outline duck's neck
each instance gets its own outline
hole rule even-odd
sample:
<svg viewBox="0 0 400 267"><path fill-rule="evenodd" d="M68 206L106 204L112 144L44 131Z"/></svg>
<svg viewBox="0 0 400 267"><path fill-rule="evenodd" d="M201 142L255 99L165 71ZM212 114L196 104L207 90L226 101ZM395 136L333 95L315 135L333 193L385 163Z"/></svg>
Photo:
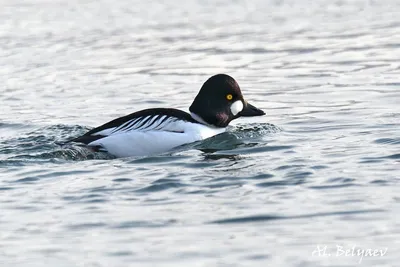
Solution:
<svg viewBox="0 0 400 267"><path fill-rule="evenodd" d="M196 114L192 112L190 112L191 117L198 122L207 126L214 128L219 128L215 126L210 124L205 121L199 116Z"/></svg>

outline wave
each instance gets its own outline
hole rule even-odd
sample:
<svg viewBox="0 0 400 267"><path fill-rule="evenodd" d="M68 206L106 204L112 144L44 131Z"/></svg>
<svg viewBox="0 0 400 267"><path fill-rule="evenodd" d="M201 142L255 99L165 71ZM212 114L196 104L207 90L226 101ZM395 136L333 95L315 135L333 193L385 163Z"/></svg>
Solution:
<svg viewBox="0 0 400 267"><path fill-rule="evenodd" d="M26 127L24 132L18 132L16 128L21 126L13 124L1 124L0 129L9 131L8 136L0 140L0 165L13 165L39 161L59 162L75 160L79 161L93 159L100 159L104 160L116 158L108 153L100 152L95 152L86 147L73 144L61 145L59 144L72 137L81 135L91 129L89 127L77 125L64 125L60 124L36 128L32 127ZM272 124L259 123L254 125L239 124L235 126L230 126L227 132L210 138L205 140L182 146L172 151L172 153L184 150L196 149L208 153L212 153L223 150L230 150L243 147L248 147L257 146L265 136L281 131L280 128ZM15 131L14 137L11 133Z"/></svg>

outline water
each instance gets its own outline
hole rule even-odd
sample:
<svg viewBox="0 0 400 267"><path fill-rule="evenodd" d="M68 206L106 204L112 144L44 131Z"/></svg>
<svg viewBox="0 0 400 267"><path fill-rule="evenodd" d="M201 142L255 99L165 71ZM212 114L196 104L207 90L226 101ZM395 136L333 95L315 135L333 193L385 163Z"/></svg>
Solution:
<svg viewBox="0 0 400 267"><path fill-rule="evenodd" d="M399 189L400 157L400 2L395 0L371 1L241 1L119 1L3 0L0 9L0 93L0 266L397 266L400 259ZM150 107L174 107L186 110L202 84L208 77L217 73L227 73L236 78L249 102L266 111L266 116L239 120L232 124L229 132L206 141L188 145L162 155L140 158L115 159L106 154L93 154L78 148L61 148L55 143L77 135L119 116ZM358 256L351 250L382 249L382 254Z"/></svg>

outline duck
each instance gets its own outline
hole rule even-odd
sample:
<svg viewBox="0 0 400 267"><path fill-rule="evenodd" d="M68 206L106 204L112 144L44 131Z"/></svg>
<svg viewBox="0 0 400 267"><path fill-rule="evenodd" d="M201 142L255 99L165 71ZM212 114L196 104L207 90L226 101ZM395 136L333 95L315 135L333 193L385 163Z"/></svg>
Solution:
<svg viewBox="0 0 400 267"><path fill-rule="evenodd" d="M106 152L116 157L148 156L162 154L182 145L206 139L224 132L231 121L241 117L265 116L265 112L245 101L240 88L235 79L226 74L217 74L206 80L189 108L189 113L175 108L152 108L141 110L108 122L66 142L67 143L77 143L83 145L97 152Z"/></svg>

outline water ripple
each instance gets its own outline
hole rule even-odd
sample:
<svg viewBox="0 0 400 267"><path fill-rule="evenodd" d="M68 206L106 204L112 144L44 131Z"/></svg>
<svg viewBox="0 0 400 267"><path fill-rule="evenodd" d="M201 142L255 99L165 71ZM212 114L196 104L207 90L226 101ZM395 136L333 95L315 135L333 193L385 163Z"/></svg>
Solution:
<svg viewBox="0 0 400 267"><path fill-rule="evenodd" d="M304 219L323 217L338 216L356 215L360 214L379 213L386 212L382 209L371 209L369 210L359 210L347 211L327 212L315 213L300 215L289 216L269 215L259 215L243 217L233 218L228 219L224 219L208 222L214 224L224 224L247 223L251 223L267 221L283 220Z"/></svg>

